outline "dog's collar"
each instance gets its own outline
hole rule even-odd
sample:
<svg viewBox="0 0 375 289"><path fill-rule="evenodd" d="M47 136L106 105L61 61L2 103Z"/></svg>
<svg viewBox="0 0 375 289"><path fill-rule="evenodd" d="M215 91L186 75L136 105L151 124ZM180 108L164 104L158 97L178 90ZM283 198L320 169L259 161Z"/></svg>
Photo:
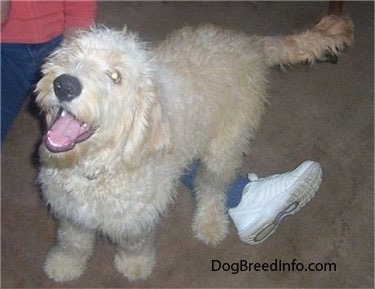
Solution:
<svg viewBox="0 0 375 289"><path fill-rule="evenodd" d="M95 181L98 177L98 174L84 174L84 176L87 180L91 181Z"/></svg>
<svg viewBox="0 0 375 289"><path fill-rule="evenodd" d="M88 172L86 171L79 174L85 179L91 182L94 181L96 181L100 176L104 174L105 170L103 169L97 172Z"/></svg>

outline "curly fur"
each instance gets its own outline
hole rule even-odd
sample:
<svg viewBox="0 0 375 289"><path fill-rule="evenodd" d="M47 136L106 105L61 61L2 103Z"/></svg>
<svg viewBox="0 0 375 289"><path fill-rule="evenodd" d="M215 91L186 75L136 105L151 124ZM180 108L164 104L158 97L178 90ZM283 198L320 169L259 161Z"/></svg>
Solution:
<svg viewBox="0 0 375 289"><path fill-rule="evenodd" d="M206 244L217 245L227 234L228 219L224 203L226 186L232 181L241 165L242 154L248 150L248 143L259 124L266 102L266 74L270 66L324 59L325 51L337 51L352 42L352 24L348 18L325 17L314 29L299 34L283 37L249 37L244 34L208 25L197 28L187 27L173 33L165 41L154 47L149 47L140 41L135 34L102 28L86 32L65 43L49 57L43 68L44 76L37 85L37 102L45 113L48 127L52 125L61 107L67 110L78 120L95 129L94 134L67 152L50 152L43 143L40 148L41 164L39 178L44 198L60 222L57 243L49 253L45 266L47 275L56 281L69 281L81 275L92 252L96 231L102 232L119 245L115 260L115 267L130 280L146 278L150 275L155 263L154 231L161 215L173 199L180 174L187 165L197 158L202 162L196 182L197 206L193 224L195 235ZM81 94L71 101L59 101L54 92L52 82L61 74L73 75L79 79L83 87ZM110 76L121 76L114 81Z"/></svg>

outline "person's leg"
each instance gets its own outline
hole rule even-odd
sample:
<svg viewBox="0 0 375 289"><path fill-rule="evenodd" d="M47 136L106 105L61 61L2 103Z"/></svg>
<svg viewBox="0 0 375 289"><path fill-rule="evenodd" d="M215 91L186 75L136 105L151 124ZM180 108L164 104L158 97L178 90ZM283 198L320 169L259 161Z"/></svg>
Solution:
<svg viewBox="0 0 375 289"><path fill-rule="evenodd" d="M244 187L249 183L249 179L243 176L239 175L237 177L226 190L227 195L226 204L227 208L234 208L240 203ZM180 180L190 191L194 192L194 181L197 175L198 170L200 162L196 161L190 165L184 172L180 179Z"/></svg>
<svg viewBox="0 0 375 289"><path fill-rule="evenodd" d="M19 112L26 98L34 89L34 85L39 79L41 74L40 71L43 60L62 42L62 37L57 37L48 42L40 44L1 44L1 129L1 143L3 143L5 137L13 121Z"/></svg>
<svg viewBox="0 0 375 289"><path fill-rule="evenodd" d="M17 115L21 108L24 100L30 91L31 87L31 77L33 69L32 61L28 50L27 45L13 44L2 44L1 47L1 120L1 141L2 143L14 119Z"/></svg>
<svg viewBox="0 0 375 289"><path fill-rule="evenodd" d="M319 188L321 181L322 171L319 163L311 161L305 161L293 171L275 175L260 179L254 174L249 174L249 180L239 175L235 180L226 190L227 196L227 204L228 212L238 232L239 237L243 242L251 244L257 244L262 242L273 234L284 217L294 214L300 210L315 194ZM199 162L195 162L187 168L180 179L183 184L194 193L194 182L199 166Z"/></svg>
<svg viewBox="0 0 375 289"><path fill-rule="evenodd" d="M35 76L34 81L35 83L39 79L41 75L40 70L43 63L46 57L54 51L61 43L63 39L63 36L59 36L55 38L54 38L49 41L45 43L33 45L32 49L32 53L34 58L34 64L38 71L38 72Z"/></svg>

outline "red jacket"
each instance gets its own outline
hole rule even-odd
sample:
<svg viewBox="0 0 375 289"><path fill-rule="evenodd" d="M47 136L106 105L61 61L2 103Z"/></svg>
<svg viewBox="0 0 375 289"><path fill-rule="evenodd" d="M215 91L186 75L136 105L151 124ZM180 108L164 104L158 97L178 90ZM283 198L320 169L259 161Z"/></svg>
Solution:
<svg viewBox="0 0 375 289"><path fill-rule="evenodd" d="M96 13L96 2L92 0L80 1L64 1L60 0L56 1L41 1L31 0L25 1L13 0L10 7L7 21L1 25L1 42L8 43L43 43L63 34L65 28L74 27L79 27L86 28L94 24Z"/></svg>

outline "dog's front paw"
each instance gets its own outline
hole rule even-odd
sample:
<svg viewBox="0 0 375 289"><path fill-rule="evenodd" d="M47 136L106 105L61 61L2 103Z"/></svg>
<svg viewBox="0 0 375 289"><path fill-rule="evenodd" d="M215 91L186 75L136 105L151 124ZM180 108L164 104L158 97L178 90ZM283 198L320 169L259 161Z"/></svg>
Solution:
<svg viewBox="0 0 375 289"><path fill-rule="evenodd" d="M148 278L151 274L155 265L155 254L145 255L128 255L122 251L116 253L115 260L114 259L116 269L131 281L139 280Z"/></svg>
<svg viewBox="0 0 375 289"><path fill-rule="evenodd" d="M204 243L208 245L215 246L221 242L225 237L228 231L228 223L229 225L228 216L224 212L206 213L205 214L203 210L199 210L194 218L193 225L193 231L196 237Z"/></svg>
<svg viewBox="0 0 375 289"><path fill-rule="evenodd" d="M81 276L86 266L87 258L65 251L59 247L55 247L51 249L48 255L45 263L44 270L48 277L52 279L57 282L65 282L70 281L76 279Z"/></svg>

